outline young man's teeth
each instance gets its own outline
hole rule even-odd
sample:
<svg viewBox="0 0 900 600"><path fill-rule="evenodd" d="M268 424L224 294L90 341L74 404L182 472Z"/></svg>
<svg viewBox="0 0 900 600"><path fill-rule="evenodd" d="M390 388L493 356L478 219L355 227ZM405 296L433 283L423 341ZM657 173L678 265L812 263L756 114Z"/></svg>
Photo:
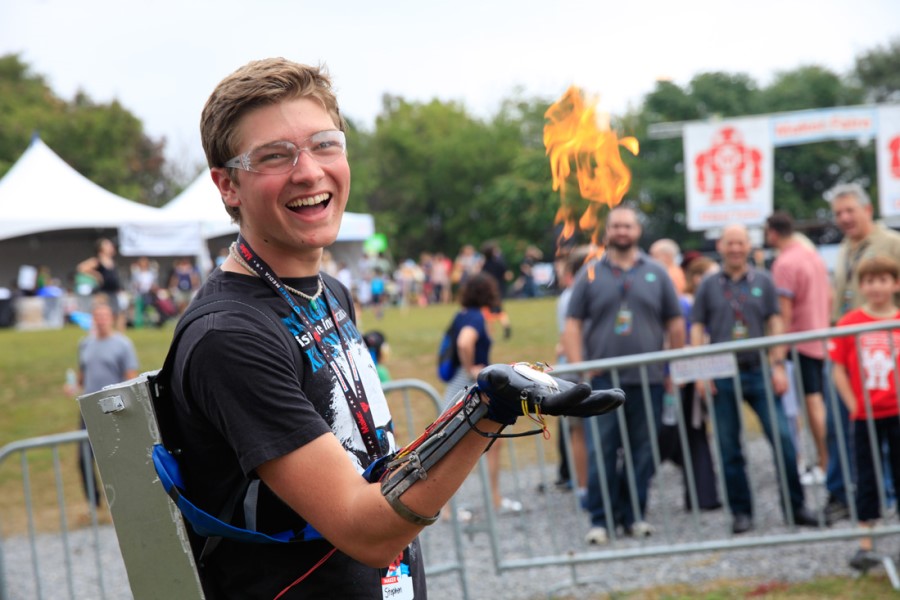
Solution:
<svg viewBox="0 0 900 600"><path fill-rule="evenodd" d="M323 193L312 197L300 199L290 203L288 206L292 208L296 207L305 206L312 206L320 203L326 201L330 197L328 193Z"/></svg>

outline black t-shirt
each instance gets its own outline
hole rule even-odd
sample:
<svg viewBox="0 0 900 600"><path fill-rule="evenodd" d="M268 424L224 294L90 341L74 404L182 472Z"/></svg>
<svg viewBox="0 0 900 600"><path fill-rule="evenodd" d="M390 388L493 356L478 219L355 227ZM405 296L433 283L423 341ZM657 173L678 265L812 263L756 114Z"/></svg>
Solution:
<svg viewBox="0 0 900 600"><path fill-rule="evenodd" d="M220 312L201 317L187 328L178 347L172 380L176 417L184 451L180 460L188 497L212 515L223 515L223 508L234 503L234 495L260 464L284 455L325 434L336 435L360 474L371 461L338 381L310 342L300 319L261 279L216 270L198 292L197 299L222 290L240 294L242 299L281 321L301 346L302 364L281 338L270 339L273 334L244 313ZM332 549L326 541L316 541L285 544L253 544L224 539L199 568L207 598L272 598L311 568ZM327 303L319 299L315 308L302 298L294 297L326 342L341 350L337 364L352 382L347 357L333 325L336 316L347 347L359 369L383 453L395 448L391 419L374 364L357 329L348 291L335 279L325 275ZM426 598L424 569L417 541L391 571L367 567L338 551L282 598L382 598L382 577L400 572L409 577L401 582L414 589L416 599ZM303 529L307 523L260 483L255 529L267 533ZM315 277L285 280L288 285L312 294L318 285ZM190 533L195 556L199 556L205 539ZM243 514L236 514L230 522L242 527L247 523Z"/></svg>
<svg viewBox="0 0 900 600"><path fill-rule="evenodd" d="M497 283L500 291L501 298L505 297L506 285L506 276L509 269L502 257L497 256L486 260L482 266L482 271L492 276Z"/></svg>

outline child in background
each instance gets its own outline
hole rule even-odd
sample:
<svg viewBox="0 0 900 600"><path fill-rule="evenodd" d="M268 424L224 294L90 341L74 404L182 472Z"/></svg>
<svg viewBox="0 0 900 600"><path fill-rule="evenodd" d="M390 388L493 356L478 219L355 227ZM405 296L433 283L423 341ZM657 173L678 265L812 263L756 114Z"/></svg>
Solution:
<svg viewBox="0 0 900 600"><path fill-rule="evenodd" d="M887 331L875 331L831 340L830 355L834 364L833 373L834 384L850 412L858 478L858 517L861 526L871 528L881 516L878 485L875 463L885 443L889 449L889 463L894 481L900 481L900 423L895 382L897 359L891 352L900 349L900 329ZM862 261L857 270L860 291L866 302L862 307L849 312L837 322L838 326L856 325L900 318L900 312L894 301L894 296L900 289L900 265L894 260L885 256L876 256ZM882 562L881 557L873 552L873 541L871 537L862 537L859 549L849 562L851 568L864 572ZM876 440L870 440L867 418L872 418Z"/></svg>
<svg viewBox="0 0 900 600"><path fill-rule="evenodd" d="M387 368L383 365L383 361L388 358L390 350L385 338L381 331L373 330L364 334L363 338L376 366L380 382L383 383L390 381L391 377Z"/></svg>

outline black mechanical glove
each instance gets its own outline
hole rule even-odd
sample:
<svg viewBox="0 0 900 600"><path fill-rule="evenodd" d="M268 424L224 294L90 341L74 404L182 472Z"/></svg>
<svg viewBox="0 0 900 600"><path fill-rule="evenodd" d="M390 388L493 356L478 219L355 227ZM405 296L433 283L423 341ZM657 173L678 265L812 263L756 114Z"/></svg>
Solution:
<svg viewBox="0 0 900 600"><path fill-rule="evenodd" d="M489 398L487 418L508 425L515 423L517 417L524 415L523 409L532 414L563 415L584 417L598 415L614 410L624 403L625 397L621 389L593 390L585 383L574 383L559 379L536 369L527 363L517 363L513 365L499 364L491 365L482 370L477 377L477 389Z"/></svg>

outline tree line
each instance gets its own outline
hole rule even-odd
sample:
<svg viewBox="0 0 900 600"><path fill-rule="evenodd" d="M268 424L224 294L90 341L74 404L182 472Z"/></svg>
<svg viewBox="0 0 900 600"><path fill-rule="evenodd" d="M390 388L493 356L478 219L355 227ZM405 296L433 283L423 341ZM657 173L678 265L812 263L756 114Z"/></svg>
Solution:
<svg viewBox="0 0 900 600"><path fill-rule="evenodd" d="M424 103L386 94L372 130L349 120L348 153L354 171L349 210L374 214L376 229L386 235L394 257L414 257L423 251L440 251L453 255L462 244L496 240L510 261L520 260L526 246L533 243L552 255L561 229L553 223L560 200L553 187L543 144L544 113L557 98L528 97L514 91L489 118L477 118L458 102L435 99ZM638 137L641 147L639 156L621 153L633 176L628 198L646 215L646 238L671 237L687 248L701 246L702 236L686 231L683 151L681 138L655 139L647 133L654 124L882 102L900 102L900 40L859 53L848 73L837 73L822 66L806 65L778 73L764 86L745 73L701 72L684 85L660 80L638 105L611 119L618 134ZM158 207L179 193L203 167L172 164L164 159L165 140L148 137L140 120L118 102L98 103L81 90L70 100L62 99L16 53L0 57L0 177L16 162L35 132L81 174L115 194ZM788 211L799 220L827 217L823 192L840 181L861 181L876 195L874 144L869 141L844 140L775 149L775 208Z"/></svg>

